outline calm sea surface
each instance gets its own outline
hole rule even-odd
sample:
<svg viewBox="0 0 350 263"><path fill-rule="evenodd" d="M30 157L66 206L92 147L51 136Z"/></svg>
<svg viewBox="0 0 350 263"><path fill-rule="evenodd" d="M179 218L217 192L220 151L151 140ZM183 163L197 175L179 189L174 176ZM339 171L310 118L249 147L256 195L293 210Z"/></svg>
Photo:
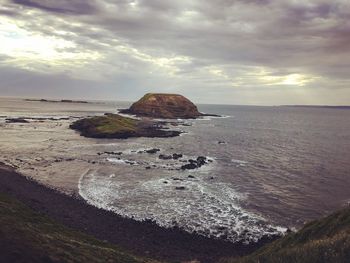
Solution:
<svg viewBox="0 0 350 263"><path fill-rule="evenodd" d="M165 227L177 225L188 231L194 231L204 235L223 238L233 241L243 240L249 242L257 239L266 234L282 232L288 227L299 227L307 220L314 219L337 209L350 202L350 110L315 108L265 107L242 106L199 105L201 112L221 114L224 118L208 118L185 121L187 125L171 127L186 132L180 137L161 139L138 138L125 140L97 139L84 138L68 127L72 121L85 116L101 115L106 112L116 112L117 108L129 107L129 103L103 102L85 104L36 102L1 98L0 103L0 161L16 166L24 174L68 193L78 193L91 204L140 220L150 219ZM178 170L186 159L208 156L213 162L194 171ZM179 153L185 156L178 160L160 160L157 155ZM7 117L27 117L30 123L5 123ZM138 153L155 147L162 150L157 154ZM121 155L102 154L106 151L121 152Z"/></svg>

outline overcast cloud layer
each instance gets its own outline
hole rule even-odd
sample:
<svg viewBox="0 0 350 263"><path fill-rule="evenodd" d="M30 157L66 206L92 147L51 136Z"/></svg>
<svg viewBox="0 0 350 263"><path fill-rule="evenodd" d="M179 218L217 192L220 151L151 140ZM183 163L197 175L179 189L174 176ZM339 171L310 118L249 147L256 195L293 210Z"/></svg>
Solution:
<svg viewBox="0 0 350 263"><path fill-rule="evenodd" d="M15 96L88 99L134 100L148 92L165 92L180 93L199 103L251 104L266 105L293 104L313 104L350 105L350 0L325 1L321 0L217 0L213 1L185 0L172 1L156 0L0 0L0 96Z"/></svg>

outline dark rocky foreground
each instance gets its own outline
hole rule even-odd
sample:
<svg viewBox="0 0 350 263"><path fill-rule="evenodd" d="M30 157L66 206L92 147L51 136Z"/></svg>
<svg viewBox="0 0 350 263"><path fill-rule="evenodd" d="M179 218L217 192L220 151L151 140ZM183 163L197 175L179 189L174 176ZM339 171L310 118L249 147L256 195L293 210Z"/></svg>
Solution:
<svg viewBox="0 0 350 263"><path fill-rule="evenodd" d="M248 245L230 243L225 241L211 239L201 236L185 232L177 228L169 229L165 229L158 226L151 222L138 222L131 219L123 218L111 212L99 209L88 204L84 201L78 198L73 198L28 179L6 166L0 164L0 193L5 193L17 199L36 211L41 213L67 226L81 231L94 236L99 239L108 241L136 255L174 262L177 261L200 260L202 262L214 262L223 257L234 257L247 254L255 250L270 240L263 240L257 244Z"/></svg>

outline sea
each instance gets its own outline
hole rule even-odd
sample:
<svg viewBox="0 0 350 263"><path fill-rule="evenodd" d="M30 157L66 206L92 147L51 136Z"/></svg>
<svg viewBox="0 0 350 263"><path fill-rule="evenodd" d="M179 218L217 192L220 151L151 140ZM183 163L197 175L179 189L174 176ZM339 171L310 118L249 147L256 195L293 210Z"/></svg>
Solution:
<svg viewBox="0 0 350 263"><path fill-rule="evenodd" d="M80 136L78 132L70 129L69 125L80 118L118 112L118 109L130 107L129 102L92 101L88 103L69 103L29 101L17 98L0 98L0 161L14 167L22 174L70 195L78 195L90 204L139 221L150 220L163 227L178 227L186 231L209 237L223 239L233 242L249 243L258 241L262 237L285 233L289 229L298 229L306 222L320 217L348 205L350 201L350 110L326 108L240 106L218 105L198 105L200 112L220 115L222 117L205 117L194 120L177 120L169 125L170 129L182 130L181 136L168 138L93 139ZM200 155L211 161L196 170L182 170L181 166L190 159L196 159ZM159 155L169 155L182 153L182 159L160 160ZM23 117L28 123L10 123L6 119ZM152 148L160 149L157 153L146 153Z"/></svg>

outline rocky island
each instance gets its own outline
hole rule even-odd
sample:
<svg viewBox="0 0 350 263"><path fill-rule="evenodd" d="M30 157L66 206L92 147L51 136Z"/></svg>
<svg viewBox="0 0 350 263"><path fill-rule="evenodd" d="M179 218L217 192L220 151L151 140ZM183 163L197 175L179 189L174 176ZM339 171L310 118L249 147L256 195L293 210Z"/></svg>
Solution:
<svg viewBox="0 0 350 263"><path fill-rule="evenodd" d="M179 135L182 133L179 131L167 130L163 130L163 123L160 123L148 120L139 120L121 116L122 115L106 113L104 116L98 116L87 118L82 119L74 122L70 125L70 128L79 131L82 136L93 138L109 138L126 139L132 137L174 137Z"/></svg>
<svg viewBox="0 0 350 263"><path fill-rule="evenodd" d="M203 114L199 112L197 106L184 96L177 94L151 93L148 93L139 100L131 105L130 109L126 109L119 111L122 113L131 114L139 116L150 117L154 118L177 119L179 118L184 119L194 119L203 116L216 116L212 115Z"/></svg>
<svg viewBox="0 0 350 263"><path fill-rule="evenodd" d="M149 118L143 118L139 120L122 116L118 114L107 113L103 116L99 116L86 118L76 121L70 125L70 128L79 131L82 136L96 138L117 138L124 139L132 137L174 137L180 135L181 131L170 130L166 125L171 123L160 121L155 121L148 119L151 118L178 119L194 119L203 116L218 116L200 113L196 105L182 95L174 94L148 93L138 101L132 104L132 106L128 109L120 110L120 113L130 114ZM171 125L177 126L176 122Z"/></svg>

